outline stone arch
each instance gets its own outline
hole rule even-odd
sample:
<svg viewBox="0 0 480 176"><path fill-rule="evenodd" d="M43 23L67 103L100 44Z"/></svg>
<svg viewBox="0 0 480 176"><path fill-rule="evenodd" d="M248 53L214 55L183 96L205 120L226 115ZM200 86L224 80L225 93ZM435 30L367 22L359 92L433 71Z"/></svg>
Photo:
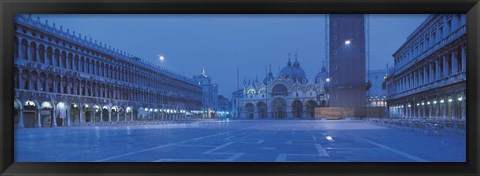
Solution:
<svg viewBox="0 0 480 176"><path fill-rule="evenodd" d="M56 63L51 65L54 65L58 67L60 67L60 51L59 49L55 49L55 51L53 53L53 63Z"/></svg>
<svg viewBox="0 0 480 176"><path fill-rule="evenodd" d="M40 118L39 121L40 125L43 127L50 127L54 126L53 123L53 119L55 116L55 107L53 102L49 101L43 101L40 106L40 110L39 111L40 115L36 118Z"/></svg>
<svg viewBox="0 0 480 176"><path fill-rule="evenodd" d="M292 109L292 113L293 117L297 118L301 118L303 114L303 103L299 100L294 100L291 105Z"/></svg>
<svg viewBox="0 0 480 176"><path fill-rule="evenodd" d="M100 105L96 104L92 106L92 113L93 111L92 117L93 115L92 121L95 122L100 122L102 121L101 116L101 112L102 114L101 110L102 110Z"/></svg>
<svg viewBox="0 0 480 176"><path fill-rule="evenodd" d="M73 61L74 63L74 58L72 53L69 52L67 55L67 60L66 65L67 63L66 68L69 69L73 70L74 65Z"/></svg>
<svg viewBox="0 0 480 176"><path fill-rule="evenodd" d="M31 42L30 45L30 56L29 56L31 61L36 62L37 60L37 44L35 42Z"/></svg>
<svg viewBox="0 0 480 176"><path fill-rule="evenodd" d="M28 46L28 41L26 39L22 39L20 47L21 47L21 53L19 53L21 57L21 59L23 59L27 60L28 58L28 52L27 52L29 47Z"/></svg>
<svg viewBox="0 0 480 176"><path fill-rule="evenodd" d="M53 50L53 48L49 46L47 46L45 53L46 51L46 58L44 57L42 61L44 62L42 63L48 64L52 64L53 66L54 60L54 56L56 51L58 51L58 49Z"/></svg>
<svg viewBox="0 0 480 176"><path fill-rule="evenodd" d="M102 122L103 122L111 120L110 118L109 120L109 114L111 110L109 106L108 105L104 105L104 107L103 105L101 110L102 116L102 120L101 118Z"/></svg>
<svg viewBox="0 0 480 176"><path fill-rule="evenodd" d="M110 111L111 115L111 121L118 121L119 119L118 120L119 116L118 117L119 113L119 107L115 105L116 106L112 106L111 109L111 113Z"/></svg>
<svg viewBox="0 0 480 176"><path fill-rule="evenodd" d="M61 54L61 63L60 67L65 68L63 69L67 69L67 53L64 51L62 51Z"/></svg>
<svg viewBox="0 0 480 176"><path fill-rule="evenodd" d="M287 106L286 102L283 98L277 97L273 99L272 102L271 107L272 105L272 116L275 118L285 118L287 117L287 113L286 110Z"/></svg>
<svg viewBox="0 0 480 176"><path fill-rule="evenodd" d="M56 110L55 117L54 117L56 122L56 126L66 126L67 124L67 114L69 110L69 108L68 103L61 101L56 104Z"/></svg>
<svg viewBox="0 0 480 176"><path fill-rule="evenodd" d="M276 84L272 89L272 97L275 96L287 96L288 94L288 90L286 85L282 84Z"/></svg>
<svg viewBox="0 0 480 176"><path fill-rule="evenodd" d="M257 106L257 109L258 117L262 119L265 118L267 118L267 106L265 102L261 101L259 102L258 102L256 106Z"/></svg>
<svg viewBox="0 0 480 176"><path fill-rule="evenodd" d="M82 123L83 119L81 119L81 117L80 113L82 113L81 109L83 105L75 103L71 103L70 106L70 111L67 113L70 113L70 119L74 126L75 125L80 125Z"/></svg>
<svg viewBox="0 0 480 176"><path fill-rule="evenodd" d="M25 128L32 128L36 126L36 118L38 111L38 107L40 106L38 102L34 100L26 100L23 104L23 124Z"/></svg>

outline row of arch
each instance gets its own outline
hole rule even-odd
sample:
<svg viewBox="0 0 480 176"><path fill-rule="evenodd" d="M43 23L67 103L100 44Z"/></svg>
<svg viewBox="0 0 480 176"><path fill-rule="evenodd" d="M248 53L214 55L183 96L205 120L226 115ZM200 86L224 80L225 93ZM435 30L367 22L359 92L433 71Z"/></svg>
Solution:
<svg viewBox="0 0 480 176"><path fill-rule="evenodd" d="M423 99L417 100L409 100L397 102L390 106L389 107L389 116L396 118L419 119L432 119L455 120L465 120L466 116L466 98L464 92L458 92L448 95L431 97Z"/></svg>
<svg viewBox="0 0 480 176"><path fill-rule="evenodd" d="M308 100L303 103L299 100L292 101L291 105L287 105L287 102L282 98L277 97L272 100L270 105L268 107L265 102L261 101L257 102L254 106L254 103L246 103L244 107L244 116L248 119L259 119L272 118L276 119L291 118L314 118L315 114L315 108L319 106L316 101L312 100Z"/></svg>
<svg viewBox="0 0 480 176"><path fill-rule="evenodd" d="M148 91L127 86L122 86L114 84L109 84L96 80L80 79L77 77L68 77L54 73L34 70L22 69L16 67L14 70L14 88L18 89L56 93L78 95L92 97L106 98L120 100L126 100L148 102L165 104L170 103L177 103L200 107L201 105L200 99L201 95L199 94L195 95L191 92L185 95L192 98L188 98L167 93L167 91Z"/></svg>
<svg viewBox="0 0 480 176"><path fill-rule="evenodd" d="M174 107L168 108L148 108L129 106L117 106L94 104L82 104L61 102L43 101L27 100L23 101L16 99L14 101L14 120L16 128L50 127L65 126L79 126L89 124L94 125L99 122L116 122L139 121L157 121L178 120L187 119L187 112Z"/></svg>
<svg viewBox="0 0 480 176"><path fill-rule="evenodd" d="M160 88L164 90L173 90L184 93L195 91L201 93L201 89L197 85L190 81L184 81L185 78L172 75L157 73L141 67L137 67L132 64L124 62L120 60L108 59L104 56L103 60L94 56L88 56L82 53L63 47L55 48L56 44L51 43L50 46L40 39L33 38L30 36L16 36L15 39L14 51L15 59L21 59L29 62L52 66L66 70L70 70L86 74L94 75L114 80L127 82L132 84L150 87ZM172 83L179 86L171 87Z"/></svg>

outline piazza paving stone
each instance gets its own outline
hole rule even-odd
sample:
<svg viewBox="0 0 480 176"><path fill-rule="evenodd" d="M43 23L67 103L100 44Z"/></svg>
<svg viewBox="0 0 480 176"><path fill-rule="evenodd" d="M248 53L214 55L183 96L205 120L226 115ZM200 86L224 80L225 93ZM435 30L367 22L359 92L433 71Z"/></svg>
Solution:
<svg viewBox="0 0 480 176"><path fill-rule="evenodd" d="M336 121L318 120L221 120L217 121L198 121L123 127L72 127L15 129L14 137L15 143L15 162L22 162L465 162L466 147L465 136L456 135L438 136L426 135L409 131L399 128L392 128L359 120L346 120Z"/></svg>

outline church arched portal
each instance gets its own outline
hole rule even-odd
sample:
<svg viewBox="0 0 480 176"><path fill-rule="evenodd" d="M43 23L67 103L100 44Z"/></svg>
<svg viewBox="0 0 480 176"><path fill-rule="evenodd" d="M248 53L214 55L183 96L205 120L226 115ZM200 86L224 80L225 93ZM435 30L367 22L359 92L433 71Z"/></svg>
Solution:
<svg viewBox="0 0 480 176"><path fill-rule="evenodd" d="M266 104L263 102L258 102L257 105L258 117L262 119L267 117L267 115Z"/></svg>
<svg viewBox="0 0 480 176"><path fill-rule="evenodd" d="M303 106L302 102L298 100L294 100L292 103L292 114L294 118L301 118L302 116L302 112Z"/></svg>
<svg viewBox="0 0 480 176"><path fill-rule="evenodd" d="M247 103L245 107L246 107L247 115L247 116L249 119L253 119L254 117L254 107L252 103Z"/></svg>
<svg viewBox="0 0 480 176"><path fill-rule="evenodd" d="M274 118L286 118L286 101L282 98L274 98L272 102L272 114Z"/></svg>

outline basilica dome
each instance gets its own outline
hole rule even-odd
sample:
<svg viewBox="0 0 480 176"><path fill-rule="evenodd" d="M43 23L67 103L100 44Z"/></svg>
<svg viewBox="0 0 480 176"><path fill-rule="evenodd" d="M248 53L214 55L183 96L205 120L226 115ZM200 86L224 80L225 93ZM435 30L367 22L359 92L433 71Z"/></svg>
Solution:
<svg viewBox="0 0 480 176"><path fill-rule="evenodd" d="M328 73L325 67L326 66L322 66L321 71L316 75L315 82L316 83L326 82L327 76L328 78Z"/></svg>
<svg viewBox="0 0 480 176"><path fill-rule="evenodd" d="M307 83L309 81L306 79L306 75L305 72L300 66L299 62L297 61L292 65L290 58L289 60L286 67L283 68L280 73L279 76L284 79L289 79L293 80L293 82Z"/></svg>

